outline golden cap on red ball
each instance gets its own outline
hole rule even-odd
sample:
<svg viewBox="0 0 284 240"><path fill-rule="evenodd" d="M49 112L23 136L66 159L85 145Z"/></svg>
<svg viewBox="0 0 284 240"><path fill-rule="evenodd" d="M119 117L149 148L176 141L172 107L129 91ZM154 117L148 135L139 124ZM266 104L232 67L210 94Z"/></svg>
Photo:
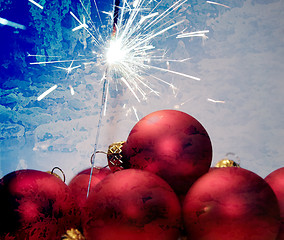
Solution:
<svg viewBox="0 0 284 240"><path fill-rule="evenodd" d="M119 141L121 142L116 142L109 145L107 155L108 162L109 166L112 171L116 171L124 169L124 165L122 152L122 148L125 142L126 141Z"/></svg>
<svg viewBox="0 0 284 240"><path fill-rule="evenodd" d="M52 175L53 175L61 180L63 179L58 175L59 174L53 173L50 171L46 171L46 173L48 173Z"/></svg>
<svg viewBox="0 0 284 240"><path fill-rule="evenodd" d="M65 233L61 238L61 240L85 240L85 238L78 229L71 228L71 229L66 231L66 235Z"/></svg>
<svg viewBox="0 0 284 240"><path fill-rule="evenodd" d="M240 167L240 164L239 164L232 160L228 159L223 159L221 160L214 166L219 168L226 167Z"/></svg>

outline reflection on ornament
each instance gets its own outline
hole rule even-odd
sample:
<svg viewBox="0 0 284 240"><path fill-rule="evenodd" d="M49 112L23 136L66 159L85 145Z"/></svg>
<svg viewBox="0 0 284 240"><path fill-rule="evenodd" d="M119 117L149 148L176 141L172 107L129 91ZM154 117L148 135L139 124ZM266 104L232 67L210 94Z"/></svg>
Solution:
<svg viewBox="0 0 284 240"><path fill-rule="evenodd" d="M240 167L240 164L239 164L232 160L228 159L223 159L219 161L215 166L215 167L219 168L228 167Z"/></svg>
<svg viewBox="0 0 284 240"><path fill-rule="evenodd" d="M108 147L107 157L108 161L108 164L110 168L113 172L127 168L125 165L125 163L127 162L123 161L122 149L125 142L126 141L122 141L120 142L116 142L112 144Z"/></svg>
<svg viewBox="0 0 284 240"><path fill-rule="evenodd" d="M85 238L82 234L78 229L71 228L71 229L66 231L66 235L65 233L61 238L61 240L85 240Z"/></svg>

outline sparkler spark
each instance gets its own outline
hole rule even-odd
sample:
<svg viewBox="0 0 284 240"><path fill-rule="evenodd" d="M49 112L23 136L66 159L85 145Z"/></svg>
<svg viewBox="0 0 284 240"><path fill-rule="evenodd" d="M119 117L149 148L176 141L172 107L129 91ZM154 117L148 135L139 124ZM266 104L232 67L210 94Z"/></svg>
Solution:
<svg viewBox="0 0 284 240"><path fill-rule="evenodd" d="M0 16L0 24L12 27L18 29L20 29L25 30L26 28L24 25L16 23L12 21L6 20L8 19L2 18Z"/></svg>
<svg viewBox="0 0 284 240"><path fill-rule="evenodd" d="M42 55L30 54L28 51L27 53L27 57L45 57L43 58L47 57L46 55ZM49 55L48 57L51 58L51 57L54 58L61 58L61 56L51 56Z"/></svg>
<svg viewBox="0 0 284 240"><path fill-rule="evenodd" d="M49 94L55 90L58 86L59 85L55 85L53 86L40 95L37 99L39 101L40 101L44 98Z"/></svg>
<svg viewBox="0 0 284 240"><path fill-rule="evenodd" d="M216 2L210 1L206 1L207 3L221 6L227 8L231 8L229 6Z"/></svg>
<svg viewBox="0 0 284 240"><path fill-rule="evenodd" d="M73 70L77 68L81 67L81 65L78 65L74 67L72 67L74 60L72 60L70 66L66 68L62 67L55 66L55 68L66 70L67 74L70 74L72 71Z"/></svg>
<svg viewBox="0 0 284 240"><path fill-rule="evenodd" d="M69 86L71 95L73 96L75 93L74 89L70 84Z"/></svg>
<svg viewBox="0 0 284 240"><path fill-rule="evenodd" d="M78 61L91 60L89 59L82 59L80 60L61 60L51 61L35 62L31 62L30 65L38 65L51 64L58 63L71 62Z"/></svg>
<svg viewBox="0 0 284 240"><path fill-rule="evenodd" d="M88 25L86 23L85 16L83 16L83 23L82 23L78 26L72 29L72 31L76 31L81 29L84 28L88 28Z"/></svg>
<svg viewBox="0 0 284 240"><path fill-rule="evenodd" d="M43 6L33 0L27 0L36 6L41 9L43 9Z"/></svg>
<svg viewBox="0 0 284 240"><path fill-rule="evenodd" d="M86 23L86 19L84 15L83 16L83 22L82 22L76 17L74 13L70 11L70 14L80 25L72 29L73 32L83 28L86 28L84 29L88 28L88 25Z"/></svg>
<svg viewBox="0 0 284 240"><path fill-rule="evenodd" d="M209 30L205 30L201 31L197 31L188 33L183 33L178 35L176 38L183 38L192 37L196 37L209 38L206 35L206 33L209 33Z"/></svg>
<svg viewBox="0 0 284 240"><path fill-rule="evenodd" d="M140 120L137 113L137 110L133 105L132 108L136 117L137 121L139 121Z"/></svg>
<svg viewBox="0 0 284 240"><path fill-rule="evenodd" d="M223 103L224 105L225 101L220 100L216 100L209 98L206 99L209 101L215 103Z"/></svg>

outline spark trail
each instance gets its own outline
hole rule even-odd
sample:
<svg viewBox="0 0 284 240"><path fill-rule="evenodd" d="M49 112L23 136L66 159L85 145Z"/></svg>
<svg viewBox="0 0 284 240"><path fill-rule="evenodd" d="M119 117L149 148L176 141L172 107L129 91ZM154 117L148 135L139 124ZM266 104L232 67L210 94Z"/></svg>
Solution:
<svg viewBox="0 0 284 240"><path fill-rule="evenodd" d="M185 33L180 34L175 38L181 38L196 37L201 37L207 39L205 38L209 38L206 35L206 33L209 33L209 30L205 30L201 31L197 31L195 32Z"/></svg>
<svg viewBox="0 0 284 240"><path fill-rule="evenodd" d="M209 98L206 99L210 102L217 103L225 103L225 101L221 100L216 100Z"/></svg>
<svg viewBox="0 0 284 240"><path fill-rule="evenodd" d="M58 86L59 85L53 85L53 86L40 95L37 99L39 101L40 101L44 98L49 94L55 90Z"/></svg>
<svg viewBox="0 0 284 240"><path fill-rule="evenodd" d="M6 20L8 19L2 18L0 16L0 24L12 27L18 29L26 30L26 27L24 25L16 23L12 21Z"/></svg>
<svg viewBox="0 0 284 240"><path fill-rule="evenodd" d="M43 9L43 6L33 0L27 0L36 6L41 9Z"/></svg>
<svg viewBox="0 0 284 240"><path fill-rule="evenodd" d="M206 1L207 3L220 6L227 8L231 8L228 6L217 2L211 1Z"/></svg>

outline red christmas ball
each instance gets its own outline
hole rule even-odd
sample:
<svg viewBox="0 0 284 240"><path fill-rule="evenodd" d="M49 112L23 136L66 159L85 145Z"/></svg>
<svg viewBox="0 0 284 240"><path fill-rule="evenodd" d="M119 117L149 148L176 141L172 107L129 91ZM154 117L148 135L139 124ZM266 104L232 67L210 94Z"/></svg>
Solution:
<svg viewBox="0 0 284 240"><path fill-rule="evenodd" d="M260 177L252 172L241 168L231 167L221 168L209 172L196 181L187 194L183 206L183 215L186 229L189 239L200 240L271 240L275 239L280 225L280 221L279 209L276 197L269 185Z"/></svg>
<svg viewBox="0 0 284 240"><path fill-rule="evenodd" d="M80 221L80 213L76 204L71 195L69 188L65 183L55 176L45 172L34 170L20 170L8 174L0 180L0 239L8 239L12 238L24 240L27 239L32 240L45 239L49 240L60 239L61 235L64 234L67 229L79 227Z"/></svg>
<svg viewBox="0 0 284 240"><path fill-rule="evenodd" d="M72 179L68 185L74 197L80 208L82 208L87 198L87 192L90 178L91 168L89 168L84 170L79 173ZM89 195L91 193L96 185L109 174L112 172L109 169L105 168L93 168Z"/></svg>
<svg viewBox="0 0 284 240"><path fill-rule="evenodd" d="M140 240L177 240L179 233L181 211L178 199L171 187L162 179L155 174L145 171L134 169L119 171L109 175L98 184L88 198L84 207L83 215L83 228L86 239L91 240L127 240L131 239Z"/></svg>
<svg viewBox="0 0 284 240"><path fill-rule="evenodd" d="M204 127L193 117L183 112L174 110L160 110L152 113L146 116L137 123L131 131L126 142L123 147L123 156L128 163L128 167L146 170L150 171L158 175L168 182L173 189L179 194L185 194L194 181L209 170L212 159L212 148L210 139Z"/></svg>
<svg viewBox="0 0 284 240"><path fill-rule="evenodd" d="M284 238L284 167L283 167L274 171L268 175L265 179L266 182L270 185L274 192L278 200L279 205L280 209L281 224L279 232L277 237L276 240L283 240Z"/></svg>

